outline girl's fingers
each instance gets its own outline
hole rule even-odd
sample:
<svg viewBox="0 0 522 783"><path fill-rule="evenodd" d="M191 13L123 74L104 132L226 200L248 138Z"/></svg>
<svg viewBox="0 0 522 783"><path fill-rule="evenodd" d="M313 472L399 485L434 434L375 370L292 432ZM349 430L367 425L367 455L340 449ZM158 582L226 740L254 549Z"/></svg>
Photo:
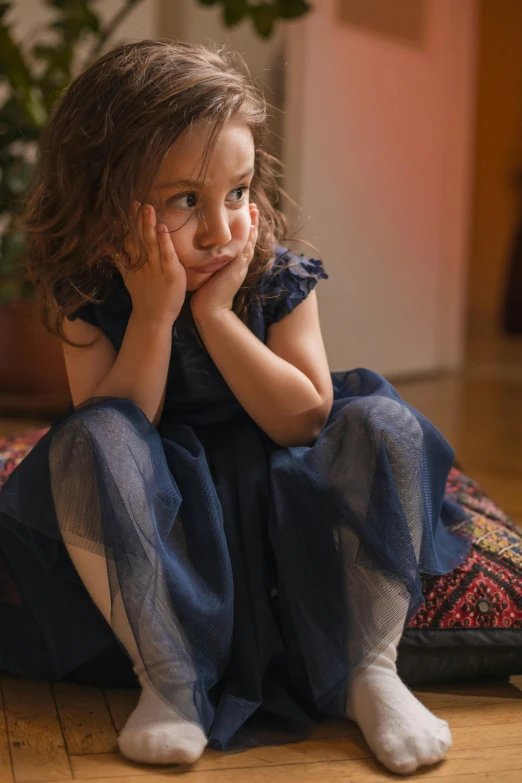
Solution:
<svg viewBox="0 0 522 783"><path fill-rule="evenodd" d="M153 206L149 204L145 204L142 209L140 215L140 220L138 225L140 236L145 246L147 259L152 265L158 263L162 272L163 267L159 250L157 228L156 214Z"/></svg>
<svg viewBox="0 0 522 783"><path fill-rule="evenodd" d="M259 214L256 208L252 208L251 212L252 216L252 224L251 224L249 236L243 257L249 261L251 261L254 253L255 247L257 240L258 224L258 220Z"/></svg>
<svg viewBox="0 0 522 783"><path fill-rule="evenodd" d="M161 223L157 225L157 236L160 254L160 260L168 264L177 259L177 257L170 234L166 225Z"/></svg>
<svg viewBox="0 0 522 783"><path fill-rule="evenodd" d="M142 238L149 251L157 246L156 216L154 208L149 204L145 204L142 211L143 231Z"/></svg>

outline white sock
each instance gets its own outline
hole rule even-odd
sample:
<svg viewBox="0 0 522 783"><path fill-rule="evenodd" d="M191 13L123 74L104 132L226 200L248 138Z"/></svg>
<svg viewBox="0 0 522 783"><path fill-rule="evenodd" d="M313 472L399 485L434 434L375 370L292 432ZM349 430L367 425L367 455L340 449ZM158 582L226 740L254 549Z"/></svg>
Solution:
<svg viewBox="0 0 522 783"><path fill-rule="evenodd" d="M369 746L380 762L393 772L400 774L412 773L420 766L435 763L443 759L453 742L448 724L431 713L422 705L399 678L396 668L397 647L400 636L348 685L347 717L358 723Z"/></svg>
<svg viewBox="0 0 522 783"><path fill-rule="evenodd" d="M174 710L164 702L144 677L144 667L124 608L121 592L111 601L106 562L105 558L78 547L66 544L74 565L96 604L109 623L115 625L118 636L134 663L134 670L138 676L142 689L139 701L119 735L118 744L122 754L133 761L151 764L193 764L201 755L208 741L201 727L180 717Z"/></svg>
<svg viewBox="0 0 522 783"><path fill-rule="evenodd" d="M200 726L182 719L172 708L167 705L147 683L140 678L142 689L138 704L119 735L118 744L123 755L134 761L152 764L192 764L199 758L207 744L207 738Z"/></svg>
<svg viewBox="0 0 522 783"><path fill-rule="evenodd" d="M97 545L87 537L88 531L102 531L101 516L92 451L83 438L76 439L74 427L50 454L51 480L56 511L65 546L81 579L96 605L107 621L131 658L142 688L138 704L118 737L120 751L131 760L153 764L193 763L199 758L207 744L207 739L201 726L180 717L174 709L164 702L145 678L145 668L123 602L121 592L114 589L115 596L112 600L104 545ZM132 498L135 508L143 507L143 518L146 522L147 499L140 485L134 485ZM161 576L157 575L158 590L162 587ZM160 593L159 601L165 596Z"/></svg>

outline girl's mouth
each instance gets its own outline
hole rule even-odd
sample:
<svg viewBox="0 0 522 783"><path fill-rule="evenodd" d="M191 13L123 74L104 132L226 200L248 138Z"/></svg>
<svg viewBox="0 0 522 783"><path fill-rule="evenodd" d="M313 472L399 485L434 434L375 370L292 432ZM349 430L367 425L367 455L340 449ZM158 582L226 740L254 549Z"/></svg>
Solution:
<svg viewBox="0 0 522 783"><path fill-rule="evenodd" d="M222 261L217 261L205 266L194 268L195 273L203 273L201 274L210 273L216 271L228 263L228 260L220 260Z"/></svg>

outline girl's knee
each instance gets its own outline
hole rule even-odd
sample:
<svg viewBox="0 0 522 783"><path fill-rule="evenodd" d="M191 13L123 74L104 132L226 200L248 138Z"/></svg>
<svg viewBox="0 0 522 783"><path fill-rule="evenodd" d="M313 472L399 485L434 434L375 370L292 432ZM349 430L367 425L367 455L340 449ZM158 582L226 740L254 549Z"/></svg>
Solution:
<svg viewBox="0 0 522 783"><path fill-rule="evenodd" d="M148 420L143 412L132 399L128 398L102 398L92 398L93 402L85 406L79 406L60 426L60 430L65 430L77 433L82 431L101 436L110 434L123 437L136 429L131 417L135 420L137 416Z"/></svg>
<svg viewBox="0 0 522 783"><path fill-rule="evenodd" d="M416 416L404 402L390 398L379 396L360 397L352 401L340 412L339 423L348 437L361 437L374 443L380 443L383 439L419 443L423 437L422 428Z"/></svg>
<svg viewBox="0 0 522 783"><path fill-rule="evenodd" d="M87 469L91 466L95 454L103 454L113 467L116 461L120 461L126 453L131 454L137 452L146 435L150 433L150 423L145 415L132 400L124 398L113 398L110 403L105 401L78 409L58 425L54 432L50 447L50 463L57 468L60 464L60 470L66 469L66 461L73 463L75 470L81 469L82 465Z"/></svg>

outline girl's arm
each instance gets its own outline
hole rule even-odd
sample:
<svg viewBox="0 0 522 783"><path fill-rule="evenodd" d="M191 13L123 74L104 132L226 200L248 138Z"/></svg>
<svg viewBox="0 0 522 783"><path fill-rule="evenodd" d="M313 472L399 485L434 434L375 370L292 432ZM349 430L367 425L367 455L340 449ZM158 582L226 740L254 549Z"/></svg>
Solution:
<svg viewBox="0 0 522 783"><path fill-rule="evenodd" d="M156 428L159 423L165 398L167 376L172 346L172 320L161 317L155 322L140 318L137 313L131 312L125 334L116 361L107 375L96 388L94 396L112 396L130 398L137 404Z"/></svg>
<svg viewBox="0 0 522 783"><path fill-rule="evenodd" d="M257 424L280 446L312 445L324 426L330 412L333 398L333 388L320 328L316 293L312 291L295 309L268 329L267 346L259 340L232 310L224 309L194 313L194 318L201 337L214 362L239 402Z"/></svg>

